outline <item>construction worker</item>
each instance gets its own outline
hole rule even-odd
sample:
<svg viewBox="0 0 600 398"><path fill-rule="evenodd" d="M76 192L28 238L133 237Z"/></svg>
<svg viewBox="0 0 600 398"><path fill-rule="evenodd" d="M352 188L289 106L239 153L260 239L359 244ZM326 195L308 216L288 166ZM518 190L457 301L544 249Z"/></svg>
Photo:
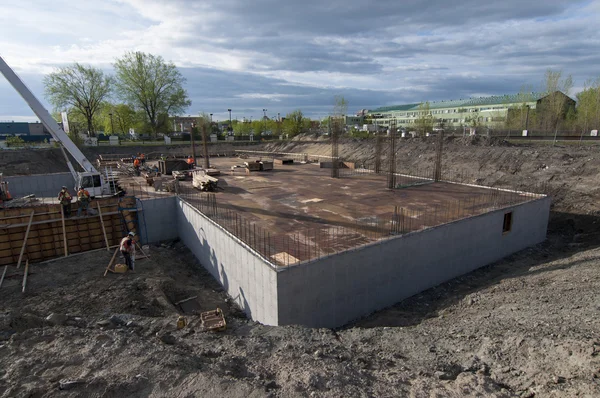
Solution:
<svg viewBox="0 0 600 398"><path fill-rule="evenodd" d="M140 153L139 157L141 162L141 165L144 166L145 166L145 155L144 153Z"/></svg>
<svg viewBox="0 0 600 398"><path fill-rule="evenodd" d="M72 197L68 190L66 186L62 186L62 188L58 195L58 199L61 205L62 205L62 209L64 217L68 218L71 214L71 205Z"/></svg>
<svg viewBox="0 0 600 398"><path fill-rule="evenodd" d="M88 206L91 200L89 192L82 187L78 190L77 195L77 200L79 204L77 215L78 217L81 216L82 211L85 211L85 215L88 215Z"/></svg>
<svg viewBox="0 0 600 398"><path fill-rule="evenodd" d="M135 250L135 240L134 242L135 232L129 232L121 241L120 245L120 249L121 253L124 257L125 263L130 270L134 272Z"/></svg>
<svg viewBox="0 0 600 398"><path fill-rule="evenodd" d="M140 163L141 163L139 158L135 158L133 162L133 164L135 171L136 176L140 176Z"/></svg>
<svg viewBox="0 0 600 398"><path fill-rule="evenodd" d="M164 160L162 161L166 160L166 156L163 154L160 155L160 160Z"/></svg>
<svg viewBox="0 0 600 398"><path fill-rule="evenodd" d="M193 156L188 156L187 160L186 161L189 167L189 169L193 169L194 167L194 161L192 157Z"/></svg>

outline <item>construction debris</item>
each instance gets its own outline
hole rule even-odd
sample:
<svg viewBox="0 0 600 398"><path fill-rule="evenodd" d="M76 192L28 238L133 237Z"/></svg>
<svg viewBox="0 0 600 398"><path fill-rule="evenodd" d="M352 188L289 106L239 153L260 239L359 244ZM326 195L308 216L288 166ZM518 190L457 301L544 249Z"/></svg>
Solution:
<svg viewBox="0 0 600 398"><path fill-rule="evenodd" d="M290 158L278 158L274 159L273 163L279 165L290 165L294 163L294 160Z"/></svg>
<svg viewBox="0 0 600 398"><path fill-rule="evenodd" d="M201 313L200 317L202 322L202 326L204 330L211 331L224 331L226 328L226 322L220 307L215 310Z"/></svg>
<svg viewBox="0 0 600 398"><path fill-rule="evenodd" d="M205 170L199 170L193 172L193 179L192 183L193 187L202 191L216 191L218 188L218 183L219 179L211 176L207 174Z"/></svg>

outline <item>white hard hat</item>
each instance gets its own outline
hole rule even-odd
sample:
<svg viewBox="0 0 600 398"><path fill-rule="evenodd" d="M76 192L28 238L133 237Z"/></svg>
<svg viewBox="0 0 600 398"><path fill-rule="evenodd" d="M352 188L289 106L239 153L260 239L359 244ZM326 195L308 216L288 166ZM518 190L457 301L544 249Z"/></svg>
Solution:
<svg viewBox="0 0 600 398"><path fill-rule="evenodd" d="M129 232L128 235L131 236L135 236L135 232Z"/></svg>

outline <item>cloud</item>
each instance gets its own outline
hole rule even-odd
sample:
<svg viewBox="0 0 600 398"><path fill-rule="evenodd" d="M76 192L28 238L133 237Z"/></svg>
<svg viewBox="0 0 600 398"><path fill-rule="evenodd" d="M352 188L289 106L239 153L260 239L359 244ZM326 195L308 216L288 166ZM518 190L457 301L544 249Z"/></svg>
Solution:
<svg viewBox="0 0 600 398"><path fill-rule="evenodd" d="M111 0L100 2L53 1L33 0L6 4L0 17L0 47L7 62L28 77L27 83L40 88L42 76L54 67L74 62L89 63L109 71L115 58L127 51L143 51L158 54L178 65L187 79L186 88L193 102L189 112L212 109L216 112L232 107L257 118L263 108L278 108L281 114L300 107L308 114L328 114L335 94L347 95L351 110L405 102L451 99L484 93L492 95L518 91L523 84L539 86L546 68L560 69L573 75L577 86L598 74L600 40L595 28L600 12L600 1L549 0L542 2L507 1L493 2L466 0L451 4L446 1L392 0L368 2L354 0L306 1L178 0ZM28 112L26 107L14 105L8 88L0 83L0 108L8 115L22 115Z"/></svg>

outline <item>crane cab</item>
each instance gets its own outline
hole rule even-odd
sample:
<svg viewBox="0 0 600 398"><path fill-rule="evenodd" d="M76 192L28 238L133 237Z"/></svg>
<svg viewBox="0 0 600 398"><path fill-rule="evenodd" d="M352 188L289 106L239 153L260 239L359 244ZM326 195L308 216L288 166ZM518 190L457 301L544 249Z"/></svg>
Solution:
<svg viewBox="0 0 600 398"><path fill-rule="evenodd" d="M105 186L104 182L101 175L96 172L82 172L78 174L78 180L75 188L78 190L79 188L83 188L87 190L92 198L99 196L105 195L109 193Z"/></svg>

